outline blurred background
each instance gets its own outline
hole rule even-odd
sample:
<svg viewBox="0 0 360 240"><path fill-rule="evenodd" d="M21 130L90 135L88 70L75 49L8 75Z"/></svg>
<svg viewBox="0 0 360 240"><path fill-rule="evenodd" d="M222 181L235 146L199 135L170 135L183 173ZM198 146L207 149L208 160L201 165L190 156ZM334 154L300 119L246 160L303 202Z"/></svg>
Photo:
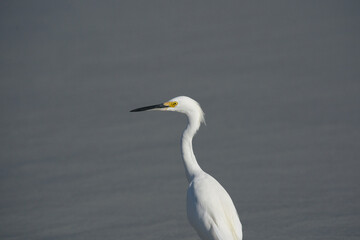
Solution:
<svg viewBox="0 0 360 240"><path fill-rule="evenodd" d="M243 223L244 239L360 239L360 110L360 5L358 1L265 1L256 3L249 1L224 2L164 1L0 1L0 154L0 239L199 239L187 221L185 202L187 185L180 153L180 138L187 119L180 114L159 112L128 113L133 108L160 103L180 95L190 96L199 102L206 114L207 126L202 126L194 141L194 151L202 168L218 179L231 195Z"/></svg>

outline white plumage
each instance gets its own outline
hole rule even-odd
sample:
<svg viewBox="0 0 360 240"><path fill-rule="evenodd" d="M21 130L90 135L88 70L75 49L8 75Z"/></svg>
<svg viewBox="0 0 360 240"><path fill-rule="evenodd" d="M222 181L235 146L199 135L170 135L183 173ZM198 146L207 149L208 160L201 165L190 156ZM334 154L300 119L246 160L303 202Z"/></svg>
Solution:
<svg viewBox="0 0 360 240"><path fill-rule="evenodd" d="M132 112L151 110L174 111L184 113L188 118L188 125L183 134L181 143L183 160L186 174L189 184L187 195L187 215L190 223L199 235L202 240L242 240L242 227L235 207L229 195L219 182L201 169L196 160L192 147L192 140L204 119L204 114L199 104L194 100L185 96L181 96L164 103L136 109L132 110Z"/></svg>

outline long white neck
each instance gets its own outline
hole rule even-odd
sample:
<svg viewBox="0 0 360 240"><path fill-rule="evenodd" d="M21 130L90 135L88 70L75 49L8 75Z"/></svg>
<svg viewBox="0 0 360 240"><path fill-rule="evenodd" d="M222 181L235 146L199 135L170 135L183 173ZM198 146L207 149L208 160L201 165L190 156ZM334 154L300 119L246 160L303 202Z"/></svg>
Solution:
<svg viewBox="0 0 360 240"><path fill-rule="evenodd" d="M188 178L189 184L195 176L196 175L203 172L203 171L198 164L193 151L192 144L192 140L194 136L199 128L201 123L200 116L188 115L188 120L189 122L187 127L183 133L181 142L182 154L185 169L187 180Z"/></svg>

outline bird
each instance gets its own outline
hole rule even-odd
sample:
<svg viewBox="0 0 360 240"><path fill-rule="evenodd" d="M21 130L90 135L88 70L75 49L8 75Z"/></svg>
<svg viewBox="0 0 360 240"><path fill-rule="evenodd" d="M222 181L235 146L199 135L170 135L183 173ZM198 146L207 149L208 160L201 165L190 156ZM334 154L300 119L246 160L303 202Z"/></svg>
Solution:
<svg viewBox="0 0 360 240"><path fill-rule="evenodd" d="M241 223L236 209L230 196L218 181L209 174L202 170L197 161L193 151L192 141L194 136L200 127L201 123L205 123L204 113L198 102L187 96L178 96L166 102L159 104L133 109L129 112L137 112L153 110L179 112L185 114L188 120L188 124L182 135L181 144L181 150L186 176L189 183L186 200L187 214L188 220L199 236L203 240L242 240L243 236Z"/></svg>

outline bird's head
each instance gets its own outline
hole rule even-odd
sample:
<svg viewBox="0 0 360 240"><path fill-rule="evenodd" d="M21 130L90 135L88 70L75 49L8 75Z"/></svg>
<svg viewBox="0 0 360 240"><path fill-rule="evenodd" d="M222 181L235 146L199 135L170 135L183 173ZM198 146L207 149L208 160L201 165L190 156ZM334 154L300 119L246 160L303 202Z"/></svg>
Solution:
<svg viewBox="0 0 360 240"><path fill-rule="evenodd" d="M198 102L197 102L191 98L186 96L180 96L172 99L166 102L159 104L143 107L134 109L129 112L136 112L152 110L167 111L173 111L183 113L187 115L189 119L193 118L197 118L198 121L205 123L204 114Z"/></svg>

